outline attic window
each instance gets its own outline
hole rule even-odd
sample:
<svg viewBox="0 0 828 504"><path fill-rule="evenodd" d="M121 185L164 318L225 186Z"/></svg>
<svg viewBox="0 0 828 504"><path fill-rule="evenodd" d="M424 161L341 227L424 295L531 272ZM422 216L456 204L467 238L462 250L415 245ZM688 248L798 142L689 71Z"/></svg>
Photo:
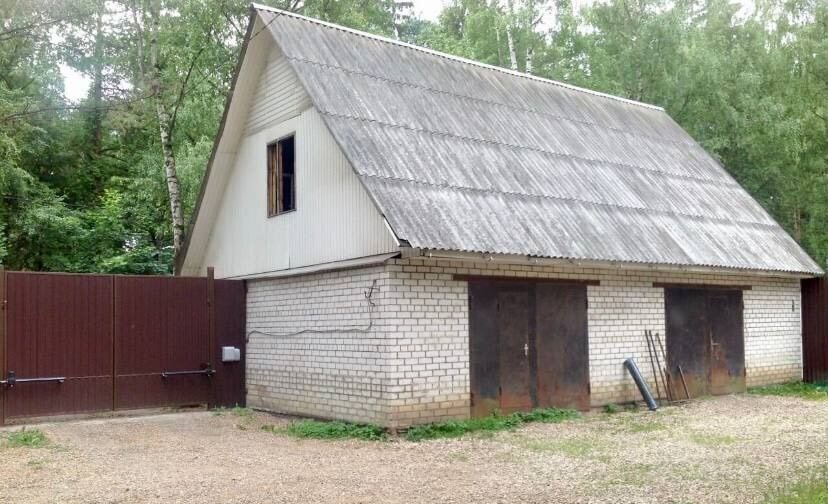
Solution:
<svg viewBox="0 0 828 504"><path fill-rule="evenodd" d="M290 135L267 146L267 178L268 218L296 209L295 194L295 143L294 136Z"/></svg>

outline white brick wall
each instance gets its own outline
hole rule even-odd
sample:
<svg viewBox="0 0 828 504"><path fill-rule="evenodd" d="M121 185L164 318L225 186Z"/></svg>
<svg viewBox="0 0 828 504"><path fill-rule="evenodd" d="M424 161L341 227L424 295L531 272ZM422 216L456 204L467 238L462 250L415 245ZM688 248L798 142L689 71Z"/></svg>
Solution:
<svg viewBox="0 0 828 504"><path fill-rule="evenodd" d="M310 416L379 423L386 423L384 400L385 394L385 335L377 320L383 312L387 274L381 266L279 279L248 282L247 307L247 327L249 338L247 349L247 384L249 405L281 412ZM375 282L375 288L372 300L376 305L371 316L365 295ZM304 330L316 331L302 334L292 334Z"/></svg>
<svg viewBox="0 0 828 504"><path fill-rule="evenodd" d="M652 287L653 282L752 285L752 290L744 291L746 363L748 385L801 378L800 296L798 280L739 275L672 273L641 270L514 265L493 263L415 258L392 260L382 266L290 278L250 282L248 296L248 330L282 333L311 328L334 329L344 326L366 326L369 321L364 293L376 280L375 307L371 332L312 334L289 337L251 335L248 351L248 400L251 405L296 414L374 422L394 426L467 416L469 404L468 295L466 282L453 280L454 274L594 279L601 285L588 287L590 374L593 405L637 399L637 391L621 365L624 359L633 355L648 378L651 370L643 330L650 329L664 337L665 330L663 289Z"/></svg>

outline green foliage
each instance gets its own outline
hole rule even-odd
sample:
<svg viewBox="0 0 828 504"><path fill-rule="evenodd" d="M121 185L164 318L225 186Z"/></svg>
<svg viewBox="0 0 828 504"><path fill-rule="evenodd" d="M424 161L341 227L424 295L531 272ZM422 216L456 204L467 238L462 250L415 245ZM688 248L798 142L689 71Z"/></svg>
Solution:
<svg viewBox="0 0 828 504"><path fill-rule="evenodd" d="M36 448L43 447L49 444L49 440L43 432L37 429L26 429L24 428L18 431L14 431L10 432L5 435L5 444L10 447L21 447Z"/></svg>
<svg viewBox="0 0 828 504"><path fill-rule="evenodd" d="M791 383L779 384L752 388L748 391L752 394L774 396L797 397L809 400L820 401L828 400L828 383L816 383L792 382Z"/></svg>
<svg viewBox="0 0 828 504"><path fill-rule="evenodd" d="M828 468L824 467L808 471L795 482L779 490L773 492L765 497L762 504L828 504Z"/></svg>
<svg viewBox="0 0 828 504"><path fill-rule="evenodd" d="M623 411L623 408L616 404L606 404L603 409L605 413L610 414L614 414Z"/></svg>
<svg viewBox="0 0 828 504"><path fill-rule="evenodd" d="M308 438L329 440L348 439L357 439L369 441L387 440L387 431L382 427L366 424L356 424L345 422L333 421L329 422L313 420L300 420L280 429L271 425L262 426L264 430L277 433L284 433L299 438Z"/></svg>
<svg viewBox="0 0 828 504"><path fill-rule="evenodd" d="M158 33L161 94L156 102L141 71L148 66L147 42L149 22L144 3L125 0L34 0L23 2L0 0L0 167L0 262L12 269L168 274L173 268L170 204L165 181L156 107L158 102L175 117L171 145L177 161L185 218L191 218L247 23L247 0L163 0ZM531 62L533 74L664 106L822 265L828 257L828 5L823 0L757 0L748 11L727 0L697 2L662 0L611 0L575 10L572 0L452 0L435 23L415 18L395 28L403 40L503 67L512 66L507 35L512 35L517 68L524 72ZM270 5L391 37L395 32L392 0L269 0ZM60 65L82 73L93 82L85 99L71 104L66 98Z"/></svg>
<svg viewBox="0 0 828 504"><path fill-rule="evenodd" d="M555 423L577 418L581 415L577 411L552 408L545 408L526 412L518 412L508 415L493 414L486 417L454 421L450 421L414 426L408 429L405 437L411 441L418 441L430 439L460 437L467 434L477 432L493 432L505 430L512 430L524 424L533 422L550 423Z"/></svg>

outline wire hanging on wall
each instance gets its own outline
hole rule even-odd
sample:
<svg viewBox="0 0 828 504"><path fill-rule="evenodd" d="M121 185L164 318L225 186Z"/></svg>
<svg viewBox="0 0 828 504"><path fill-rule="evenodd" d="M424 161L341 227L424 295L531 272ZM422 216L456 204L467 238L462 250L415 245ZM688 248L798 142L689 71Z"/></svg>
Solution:
<svg viewBox="0 0 828 504"><path fill-rule="evenodd" d="M279 338L285 338L298 336L306 334L330 334L353 333L367 333L371 331L374 322L373 315L376 305L373 299L374 293L379 290L376 284L376 279L374 279L370 287L363 293L368 306L368 312L369 320L367 325L353 326L344 326L320 329L316 328L310 328L292 332L276 333L254 330L248 332L247 337L256 335Z"/></svg>

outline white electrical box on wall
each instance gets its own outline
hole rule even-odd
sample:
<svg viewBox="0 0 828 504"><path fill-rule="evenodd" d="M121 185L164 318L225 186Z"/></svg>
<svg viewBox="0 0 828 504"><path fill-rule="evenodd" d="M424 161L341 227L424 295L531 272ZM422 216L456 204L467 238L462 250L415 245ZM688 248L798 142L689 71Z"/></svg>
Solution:
<svg viewBox="0 0 828 504"><path fill-rule="evenodd" d="M230 346L222 347L222 362L235 362L240 361L240 349L235 347Z"/></svg>

